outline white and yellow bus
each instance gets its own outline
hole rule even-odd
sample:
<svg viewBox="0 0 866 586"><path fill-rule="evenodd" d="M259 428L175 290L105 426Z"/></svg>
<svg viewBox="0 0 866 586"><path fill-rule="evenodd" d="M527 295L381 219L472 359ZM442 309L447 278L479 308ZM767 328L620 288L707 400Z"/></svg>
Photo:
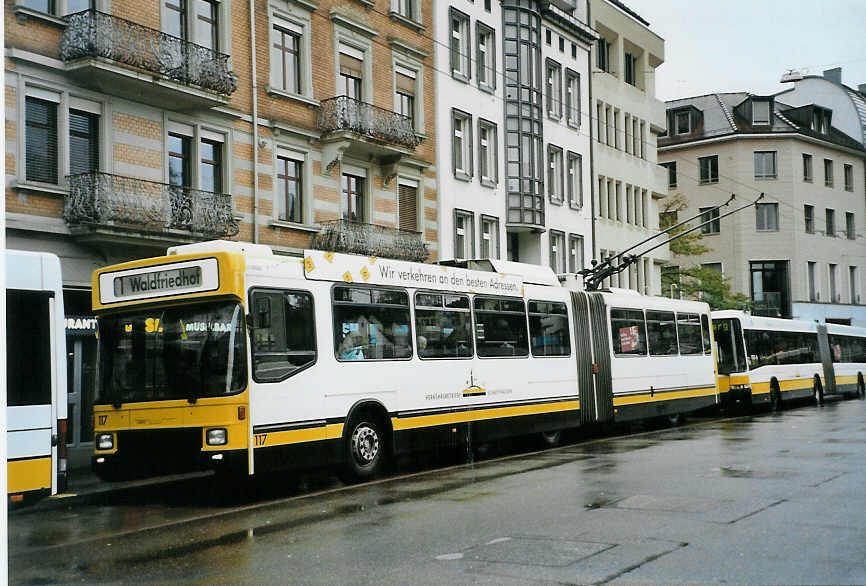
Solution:
<svg viewBox="0 0 866 586"><path fill-rule="evenodd" d="M812 397L820 404L825 396L839 393L863 395L866 372L866 329L832 324L754 316L738 311L727 310L713 312L712 317L718 348L719 385L723 403L737 401L754 404L768 404L776 411L786 400Z"/></svg>
<svg viewBox="0 0 866 586"><path fill-rule="evenodd" d="M583 424L682 413L717 403L708 305L652 298L626 292L583 293L564 288L550 269L501 261L482 261L474 269L417 263L309 250L303 259L274 255L267 246L216 241L170 248L167 256L103 268L94 274L93 300L99 323L99 380L95 411L94 470L107 477L126 467L141 469L149 462L171 459L184 468L197 464L249 473L279 468L339 465L349 478L364 479L380 473L393 454L443 445L483 442L514 435L538 434L552 444L562 430Z"/></svg>
<svg viewBox="0 0 866 586"><path fill-rule="evenodd" d="M6 342L7 455L6 469L9 501L15 503L64 490L66 481L66 452L67 392L66 355L61 267L59 259L53 254L7 250L5 254L6 318L5 330Z"/></svg>

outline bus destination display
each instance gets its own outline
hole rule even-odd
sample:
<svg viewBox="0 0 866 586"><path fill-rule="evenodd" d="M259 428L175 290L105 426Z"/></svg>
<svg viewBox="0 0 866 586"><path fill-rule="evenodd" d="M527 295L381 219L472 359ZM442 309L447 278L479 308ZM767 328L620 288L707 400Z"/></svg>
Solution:
<svg viewBox="0 0 866 586"><path fill-rule="evenodd" d="M201 267L197 266L173 269L114 277L114 296L119 297L127 297L144 293L173 292L180 290L193 289L199 287L202 283L202 276Z"/></svg>

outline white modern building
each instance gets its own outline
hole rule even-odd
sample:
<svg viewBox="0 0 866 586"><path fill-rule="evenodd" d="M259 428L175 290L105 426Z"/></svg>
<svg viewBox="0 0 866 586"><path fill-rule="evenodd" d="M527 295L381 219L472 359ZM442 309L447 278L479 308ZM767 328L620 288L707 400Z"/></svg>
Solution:
<svg viewBox="0 0 866 586"><path fill-rule="evenodd" d="M593 128L593 185L595 189L595 258L600 260L610 257L658 232L659 200L667 194L665 171L658 167L656 155L657 136L666 130L664 103L655 98L655 71L664 61L664 40L652 31L648 22L618 0L590 0L590 25L600 36L592 51L592 100L590 106ZM662 268L669 256L667 245L651 252L610 280L609 285L634 289L643 293L660 294ZM634 251L638 253L663 240L659 239Z"/></svg>
<svg viewBox="0 0 866 586"><path fill-rule="evenodd" d="M558 274L582 269L591 257L591 182L589 96L589 60L591 45L597 37L588 24L587 0L547 2L534 0L458 0L452 3L434 3L434 35L443 41L435 44L437 161L440 185L439 212L440 257L444 259L496 258L551 266Z"/></svg>

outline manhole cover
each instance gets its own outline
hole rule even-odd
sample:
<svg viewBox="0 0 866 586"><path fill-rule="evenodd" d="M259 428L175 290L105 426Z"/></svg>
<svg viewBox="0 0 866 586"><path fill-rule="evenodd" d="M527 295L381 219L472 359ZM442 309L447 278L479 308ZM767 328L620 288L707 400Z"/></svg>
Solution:
<svg viewBox="0 0 866 586"><path fill-rule="evenodd" d="M543 566L565 566L613 547L609 544L545 538L515 537L498 539L470 549L465 553L465 559L480 561Z"/></svg>

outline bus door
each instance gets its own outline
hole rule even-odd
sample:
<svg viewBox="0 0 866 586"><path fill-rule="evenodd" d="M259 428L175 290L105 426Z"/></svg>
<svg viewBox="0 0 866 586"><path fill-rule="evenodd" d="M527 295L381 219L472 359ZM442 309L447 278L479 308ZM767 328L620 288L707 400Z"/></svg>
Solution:
<svg viewBox="0 0 866 586"><path fill-rule="evenodd" d="M826 324L818 324L817 331L819 351L819 356L823 367L824 379L823 390L824 394L834 394L837 392L832 352L829 341Z"/></svg>
<svg viewBox="0 0 866 586"><path fill-rule="evenodd" d="M611 362L608 338L607 312L603 297L600 293L571 292L575 318L575 343L580 402L581 424L609 422L613 420L613 397L611 379Z"/></svg>
<svg viewBox="0 0 866 586"><path fill-rule="evenodd" d="M713 319L713 330L716 347L716 352L719 380L719 389L723 402L731 403L751 397L751 390L741 324L739 319L733 318L724 319Z"/></svg>
<svg viewBox="0 0 866 586"><path fill-rule="evenodd" d="M55 350L56 344L54 295L52 291L19 290L6 289L7 308L6 334L7 340L7 430L8 449L7 456L8 488L9 494L36 491L57 492L59 470L55 470L58 438L55 392L57 383L56 377Z"/></svg>

